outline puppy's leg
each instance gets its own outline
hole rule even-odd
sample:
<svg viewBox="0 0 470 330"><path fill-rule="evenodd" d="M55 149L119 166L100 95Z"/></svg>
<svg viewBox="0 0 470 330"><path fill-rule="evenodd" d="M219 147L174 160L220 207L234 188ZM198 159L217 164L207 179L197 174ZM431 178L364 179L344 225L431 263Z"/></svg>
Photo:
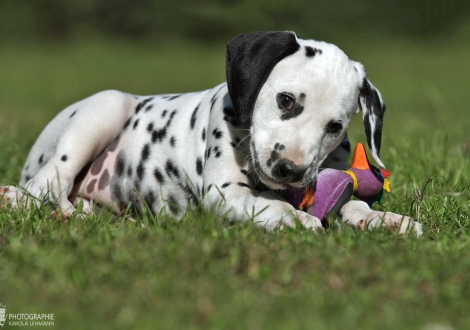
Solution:
<svg viewBox="0 0 470 330"><path fill-rule="evenodd" d="M250 188L248 185L240 185L236 183L231 185L224 184L220 186L211 188L204 198L207 206L216 206L219 213L234 219L244 220L245 219L252 219L256 224L265 228L271 230L285 226L294 227L296 218L305 227L317 231L322 229L321 221L317 218L305 212L296 209L281 197L277 194L270 192L260 192Z"/></svg>
<svg viewBox="0 0 470 330"><path fill-rule="evenodd" d="M423 235L422 226L420 223L414 221L409 217L390 212L373 211L366 202L353 200L347 203L341 208L340 213L342 220L352 226L362 230L369 228L373 228L384 227L388 229L396 229L400 234L404 234L408 232L413 232L418 236Z"/></svg>
<svg viewBox="0 0 470 330"><path fill-rule="evenodd" d="M30 152L20 183L32 198L26 204L12 196L8 196L12 205L22 204L27 208L30 201L39 204L44 201L54 202L65 216L76 210L67 198L73 187L74 179L83 167L100 154L104 148L116 139L126 122L132 114L135 107L138 102L133 96L116 91L105 91L94 95L67 108L58 115L43 131Z"/></svg>

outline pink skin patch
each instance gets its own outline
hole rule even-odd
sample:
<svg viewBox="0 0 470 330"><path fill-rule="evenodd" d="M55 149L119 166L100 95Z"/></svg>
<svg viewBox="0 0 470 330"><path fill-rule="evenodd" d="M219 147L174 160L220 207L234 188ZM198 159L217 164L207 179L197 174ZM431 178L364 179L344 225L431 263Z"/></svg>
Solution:
<svg viewBox="0 0 470 330"><path fill-rule="evenodd" d="M73 203L79 198L84 202L84 210L87 214L90 210L90 205L89 201L93 200L102 205L117 213L120 213L120 207L116 202L112 200L111 193L111 179L114 174L115 163L117 156L122 149L119 145L119 141L115 141L106 148L101 155L96 158L86 172L79 175L69 196L69 200Z"/></svg>

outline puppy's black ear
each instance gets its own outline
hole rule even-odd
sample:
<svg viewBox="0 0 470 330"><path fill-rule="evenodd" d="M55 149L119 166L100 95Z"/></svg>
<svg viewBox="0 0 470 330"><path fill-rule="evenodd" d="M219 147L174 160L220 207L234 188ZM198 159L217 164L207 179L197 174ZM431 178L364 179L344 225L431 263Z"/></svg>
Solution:
<svg viewBox="0 0 470 330"><path fill-rule="evenodd" d="M300 47L293 32L256 32L254 33L238 35L227 44L226 61L226 72L228 88L234 108L238 123L242 124L249 121L256 100L260 90L274 67L280 60L296 52Z"/></svg>
<svg viewBox="0 0 470 330"><path fill-rule="evenodd" d="M385 167L380 158L380 152L382 135L383 119L386 108L379 91L377 90L367 78L364 78L360 89L359 100L359 105L363 112L363 123L368 145L374 159L380 167L385 168Z"/></svg>

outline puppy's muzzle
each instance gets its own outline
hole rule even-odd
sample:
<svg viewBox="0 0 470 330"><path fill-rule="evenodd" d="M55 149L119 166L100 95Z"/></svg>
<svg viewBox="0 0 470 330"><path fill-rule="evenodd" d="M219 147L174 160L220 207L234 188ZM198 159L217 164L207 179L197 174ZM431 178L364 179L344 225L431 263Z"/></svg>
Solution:
<svg viewBox="0 0 470 330"><path fill-rule="evenodd" d="M301 166L297 165L292 161L286 158L281 158L272 169L272 175L275 179L285 183L293 183L302 181L303 178L309 166Z"/></svg>

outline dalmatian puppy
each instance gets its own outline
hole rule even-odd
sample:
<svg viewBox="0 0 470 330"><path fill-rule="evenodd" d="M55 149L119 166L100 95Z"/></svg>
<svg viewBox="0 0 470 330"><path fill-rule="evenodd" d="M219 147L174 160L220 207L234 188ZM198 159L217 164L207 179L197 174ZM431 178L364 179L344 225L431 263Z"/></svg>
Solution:
<svg viewBox="0 0 470 330"><path fill-rule="evenodd" d="M235 220L251 219L268 230L281 226L294 226L296 221L315 231L323 226L320 220L288 204L278 193L289 186L304 187L315 182L319 170L324 166L344 166L349 153L346 131L352 116L362 109L364 127L371 154L380 167L384 167L379 157L383 117L385 109L380 93L367 78L362 64L349 59L337 46L324 42L300 39L293 32L258 32L237 36L227 44L226 63L227 82L208 90L193 93L149 96L136 96L113 90L104 91L71 105L58 114L45 128L30 151L18 186L0 187L3 203L18 207L30 207L32 203L54 203L62 216L70 216L80 202L82 213L92 212L96 203L119 213L129 207L137 212L147 208L156 214L163 210L180 217L188 208L199 203L215 208L224 217ZM422 232L420 224L405 216L371 210L365 202L349 200L340 211L341 220L358 228L395 227L402 233L410 230L418 234Z"/></svg>

